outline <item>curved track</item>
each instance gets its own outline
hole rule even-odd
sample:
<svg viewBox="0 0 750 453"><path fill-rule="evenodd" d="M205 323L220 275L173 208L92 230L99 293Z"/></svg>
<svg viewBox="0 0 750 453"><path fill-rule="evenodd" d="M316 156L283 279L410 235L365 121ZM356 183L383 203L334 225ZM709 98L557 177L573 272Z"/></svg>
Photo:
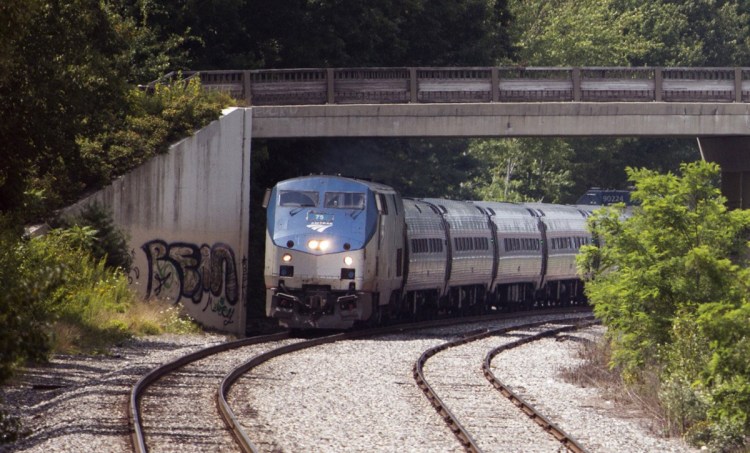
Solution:
<svg viewBox="0 0 750 453"><path fill-rule="evenodd" d="M275 440L286 431L269 431L262 422L258 424L253 421L256 410L249 404L228 400L230 389L238 379L255 379L253 385L236 391L240 400L260 383L273 381L284 386L282 375L273 374L253 377L250 371L276 357L314 347L341 342L341 347L350 349L361 355L357 360L372 361L374 352L362 354L359 347L367 343L372 343L370 351L379 351L390 342L393 335L403 335L430 340L432 344L441 337L455 337L456 333L436 333L442 328L458 330L460 335L482 323L486 326L532 316L550 316L562 312L570 314L570 310L544 311L442 320L341 333L307 340L292 339L285 333L240 340L199 350L160 367L141 378L131 391L129 413L133 426L133 445L136 452L145 452L149 449L180 449L181 441L186 448L225 451L239 449L243 451L271 451L298 447L278 446ZM346 388L346 375L332 373L331 376L341 378L329 383L334 394L342 392L357 399L361 384ZM183 402L200 386L201 398L193 398L195 403L186 408L169 402L173 394L180 394ZM178 417L202 411L188 423L175 423ZM226 426L219 422L213 402L214 396ZM331 449L330 445L316 444L308 448ZM320 350L329 362L338 358ZM412 385L410 390L418 399L421 392ZM433 332L417 334L412 332L435 328ZM387 354L374 360L391 361ZM346 399L336 400L336 404L347 406ZM390 398L389 390L382 390L383 398ZM355 416L349 423L358 423ZM356 340L365 341L345 342L340 340ZM213 362L220 362L221 366L214 366ZM401 364L398 368L406 371ZM239 416L234 413L239 408ZM321 370L324 375L329 371Z"/></svg>
<svg viewBox="0 0 750 453"><path fill-rule="evenodd" d="M579 452L585 451L576 441L537 412L533 407L516 396L493 375L489 368L492 358L500 352L535 340L581 327L575 324L558 327L550 324L571 322L567 320L557 319L480 332L438 345L425 351L414 365L413 374L418 385L465 449L470 452L491 451L502 451L507 448L506 439L524 439L536 448L554 450L561 442L568 451ZM488 391L492 387L480 385L481 373L514 404L504 404ZM475 357L488 349L492 349L486 357L482 368L470 365ZM524 413L554 437L545 438L523 416ZM521 335L521 339L509 342L509 336ZM496 347L498 341L506 343ZM529 333L540 328L541 332Z"/></svg>
<svg viewBox="0 0 750 453"><path fill-rule="evenodd" d="M526 337L498 347L489 352L485 358L482 367L483 373L490 383L515 405L531 418L546 431L565 446L570 451L577 453L585 453L586 451L576 440L556 425L551 422L532 406L517 395L507 386L500 381L491 370L492 359L502 352L515 347L520 346L529 342L552 336L560 333L578 329L592 325L594 321L590 321L585 323L546 330L542 332Z"/></svg>
<svg viewBox="0 0 750 453"><path fill-rule="evenodd" d="M146 432L141 407L141 402L144 394L153 384L179 369L211 356L245 347L281 341L289 338L287 331L277 334L248 338L216 345L199 350L156 368L141 378L131 389L130 400L128 407L128 415L131 423L133 447L136 453L144 453L148 451L146 440Z"/></svg>
<svg viewBox="0 0 750 453"><path fill-rule="evenodd" d="M464 331L477 329L476 323L492 324L496 322L564 312L570 315L571 311L551 310L542 312L443 320L344 333L284 346L254 357L227 376L220 391L220 403L234 432L249 451L268 451L308 449L317 450L347 449L351 451L389 449L388 442L364 447L358 444L364 437L380 431L382 427L379 421L358 416L365 410L355 408L364 400L371 399L368 410L387 401L389 406L404 404L390 392L401 392L407 383L392 382L393 376L385 376L389 389L384 388L381 374L389 374L384 370L398 360L387 352L385 356L377 355L374 350L380 351L389 343L393 343L395 337L410 336L420 341L452 336L456 333L436 333L442 328ZM317 358L319 370L312 375L306 375L305 368L296 364L296 358L264 365L261 373L251 372L263 364L286 354L322 345L329 345L303 355ZM248 394L273 394L292 403L272 402L281 407L276 413ZM323 363L347 363L349 371L328 369ZM362 369L385 360L376 376ZM230 388L241 376L243 383L229 399ZM416 334L426 329L437 329L432 332ZM341 444L347 437L352 439L350 444ZM327 402L321 403L315 400L324 399L329 395ZM417 399L419 390L411 386ZM409 414L408 409L403 408L400 414ZM265 418L259 416L258 411L265 412ZM293 410L290 405L299 406L299 410ZM229 403L239 411L236 415ZM331 345L339 341L341 346ZM293 396L282 396L280 392ZM359 340L352 342L340 340Z"/></svg>

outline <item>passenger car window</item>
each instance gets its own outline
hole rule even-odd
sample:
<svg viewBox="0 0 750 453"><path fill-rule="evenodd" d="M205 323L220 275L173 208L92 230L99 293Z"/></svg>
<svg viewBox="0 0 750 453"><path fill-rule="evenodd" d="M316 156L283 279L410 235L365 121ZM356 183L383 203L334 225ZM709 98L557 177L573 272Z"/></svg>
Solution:
<svg viewBox="0 0 750 453"><path fill-rule="evenodd" d="M329 208L352 209L364 209L365 193L338 192L325 192L325 207Z"/></svg>
<svg viewBox="0 0 750 453"><path fill-rule="evenodd" d="M281 190L280 192L279 205L286 207L317 207L319 200L319 192L309 191Z"/></svg>

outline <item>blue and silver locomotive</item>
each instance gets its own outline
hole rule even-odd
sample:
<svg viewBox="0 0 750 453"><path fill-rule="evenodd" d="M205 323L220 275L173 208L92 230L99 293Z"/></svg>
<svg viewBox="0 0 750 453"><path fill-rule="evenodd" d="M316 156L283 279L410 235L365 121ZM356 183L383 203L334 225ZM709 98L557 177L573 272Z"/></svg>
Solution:
<svg viewBox="0 0 750 453"><path fill-rule="evenodd" d="M288 328L350 328L356 323L378 324L386 317L423 317L449 314L480 313L490 310L519 309L539 305L578 303L583 302L583 287L576 274L575 256L579 248L592 240L584 225L591 209L549 204L522 204L403 198L392 188L382 184L336 176L309 176L279 182L268 194L265 267L266 313Z"/></svg>

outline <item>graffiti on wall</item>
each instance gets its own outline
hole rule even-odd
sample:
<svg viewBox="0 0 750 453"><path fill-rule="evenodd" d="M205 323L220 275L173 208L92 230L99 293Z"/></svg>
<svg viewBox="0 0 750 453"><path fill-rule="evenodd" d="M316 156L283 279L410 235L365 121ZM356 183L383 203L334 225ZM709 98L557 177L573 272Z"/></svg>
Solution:
<svg viewBox="0 0 750 453"><path fill-rule="evenodd" d="M199 304L207 293L208 297L202 311L210 310L224 319L224 326L232 323L236 304L239 299L239 283L234 253L229 245L222 243L216 243L212 246L205 244L199 245L183 242L175 242L169 243L158 239L147 242L141 247L146 255L148 267L148 280L146 297L155 297L171 299L176 303L186 298L194 304Z"/></svg>
<svg viewBox="0 0 750 453"><path fill-rule="evenodd" d="M128 277L128 283L132 285L135 282L139 280L140 276L140 270L138 266L133 265L129 268L127 279ZM134 249L131 249L130 254L132 264L136 262L136 254Z"/></svg>

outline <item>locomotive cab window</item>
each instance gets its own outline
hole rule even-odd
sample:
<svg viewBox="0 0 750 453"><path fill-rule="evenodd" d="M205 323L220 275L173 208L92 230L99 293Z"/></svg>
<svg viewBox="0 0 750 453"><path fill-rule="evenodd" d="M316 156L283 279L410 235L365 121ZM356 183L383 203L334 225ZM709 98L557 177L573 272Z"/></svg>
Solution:
<svg viewBox="0 0 750 453"><path fill-rule="evenodd" d="M376 196L376 203L378 211L383 215L388 215L388 208L386 199L385 195L381 193L377 193Z"/></svg>
<svg viewBox="0 0 750 453"><path fill-rule="evenodd" d="M319 193L314 191L281 190L279 198L279 205L286 207L317 207L319 200Z"/></svg>
<svg viewBox="0 0 750 453"><path fill-rule="evenodd" d="M364 209L365 193L335 192L326 192L324 202L326 208L353 209Z"/></svg>

